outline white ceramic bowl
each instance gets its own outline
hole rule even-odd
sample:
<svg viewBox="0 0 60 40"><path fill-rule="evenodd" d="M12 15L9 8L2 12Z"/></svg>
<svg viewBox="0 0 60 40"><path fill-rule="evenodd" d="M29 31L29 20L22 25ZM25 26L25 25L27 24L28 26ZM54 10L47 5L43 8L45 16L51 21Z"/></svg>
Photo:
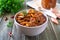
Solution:
<svg viewBox="0 0 60 40"><path fill-rule="evenodd" d="M23 33L26 35L31 36L35 36L43 32L46 28L48 24L48 18L46 14L43 14L46 18L45 24L44 22L42 25L35 27L26 27L22 25L21 25L17 22L15 18L16 16L19 12L17 13L16 14L14 18L14 23L18 29L20 29L22 32Z"/></svg>

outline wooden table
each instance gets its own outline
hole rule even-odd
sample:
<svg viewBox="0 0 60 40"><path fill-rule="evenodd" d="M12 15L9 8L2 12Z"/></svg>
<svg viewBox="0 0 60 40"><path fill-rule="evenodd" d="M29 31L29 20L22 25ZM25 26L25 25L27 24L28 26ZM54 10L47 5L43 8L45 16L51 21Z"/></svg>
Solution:
<svg viewBox="0 0 60 40"><path fill-rule="evenodd" d="M10 18L11 14L10 16L5 16L2 21L0 24L0 40L60 40L59 36L60 37L59 35L60 33L59 34L60 30L59 27L60 29L60 24L58 25L52 23L51 20L49 20L48 25L44 32L39 35L31 37L32 36L27 36L21 33L18 32L20 32L16 27L14 24L12 31L13 35L13 37L9 37L8 33L12 30L11 29L7 27L7 24L10 19L7 21L4 20L5 17L6 17Z"/></svg>
<svg viewBox="0 0 60 40"><path fill-rule="evenodd" d="M13 25L13 29L12 30L13 36L11 37L10 38L8 34L11 30L11 28L9 28L8 29L7 24L9 21L9 20L14 21L12 20L11 19L10 17L13 15L8 14L10 15L5 15L0 23L0 40L60 40L60 20L58 20L59 22L59 24L57 25L51 22L50 17L49 20L48 25L44 32L43 32L40 34L36 36L27 36L21 33L20 32L16 27L17 26ZM6 16L7 17L10 19L8 20L6 21L4 20ZM60 9L60 5L57 5L57 8Z"/></svg>

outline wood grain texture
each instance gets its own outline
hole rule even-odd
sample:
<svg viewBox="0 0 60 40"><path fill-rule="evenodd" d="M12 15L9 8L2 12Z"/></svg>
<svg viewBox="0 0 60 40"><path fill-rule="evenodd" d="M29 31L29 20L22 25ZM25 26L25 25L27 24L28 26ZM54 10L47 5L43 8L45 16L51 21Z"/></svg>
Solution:
<svg viewBox="0 0 60 40"><path fill-rule="evenodd" d="M56 35L54 31L50 22L50 21L49 19L48 25L44 32L43 32L40 34L36 36L27 36L23 34L17 29L15 25L13 27L13 31L12 29L13 35L13 37L11 38L9 37L8 32L12 30L9 28L7 28L7 24L9 20L7 21L4 20L4 17L2 21L0 24L0 40L57 40ZM11 15L6 16L10 19L10 16L13 16ZM58 34L60 32L56 30ZM53 25L55 25L54 23ZM60 25L59 24L59 26L60 26ZM57 27L57 26L56 25L56 27ZM56 28L55 27L55 29L56 29ZM58 28L58 30L59 30L59 29ZM59 36L58 37L59 39Z"/></svg>
<svg viewBox="0 0 60 40"><path fill-rule="evenodd" d="M10 20L11 20L10 17L11 16L13 15L6 15L9 19L8 21L6 21L4 21L4 17L0 24L0 40L60 40L60 19L59 21L59 25L57 25L51 22L50 18L48 24L48 25L44 32L43 32L40 34L36 36L27 36L21 33L22 32L18 30L14 24L12 31L13 35L14 36L10 38L8 34L9 31L11 31L11 28L8 28L7 25L8 22ZM60 7L60 6L59 5L59 7Z"/></svg>
<svg viewBox="0 0 60 40"><path fill-rule="evenodd" d="M59 37L60 29L59 30L60 26L59 28L60 24L58 25L53 24L54 26L54 28L57 34L56 33L55 35L55 33L50 22L50 21L49 19L48 25L44 32L43 32L39 35L31 37L32 36L27 36L23 34L17 29L15 25L14 26L12 32L13 30L13 38L10 38L8 34L9 30L10 31L12 30L9 28L7 28L7 24L9 20L7 21L4 20L4 17L2 21L0 24L0 40L10 40L8 39L15 40L57 40L58 37L59 40L60 40L60 35ZM6 16L9 18L10 18L11 14L10 16ZM56 34L57 36L57 37L56 39ZM59 22L60 22L60 21L59 20Z"/></svg>

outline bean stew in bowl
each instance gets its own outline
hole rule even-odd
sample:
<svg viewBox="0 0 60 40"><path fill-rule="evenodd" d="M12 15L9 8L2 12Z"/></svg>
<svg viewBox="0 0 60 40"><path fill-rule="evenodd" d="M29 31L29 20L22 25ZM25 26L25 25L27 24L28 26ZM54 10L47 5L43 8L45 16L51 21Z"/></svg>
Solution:
<svg viewBox="0 0 60 40"><path fill-rule="evenodd" d="M29 9L28 12L29 13L22 11L21 13L17 14L16 19L17 22L22 25L25 26L29 27L38 26L42 24L46 21L46 17L40 12L37 11L33 9ZM25 15L26 13L26 17ZM24 13L25 13L25 14L24 15Z"/></svg>
<svg viewBox="0 0 60 40"><path fill-rule="evenodd" d="M48 18L46 14L44 14L44 12L33 10L35 9L27 9L27 11L25 10L24 12L24 10L17 13L16 14L14 18L14 24L18 26L15 26L19 28L17 29L20 29L24 34L29 36L33 36L37 35L41 33L46 29L48 22Z"/></svg>

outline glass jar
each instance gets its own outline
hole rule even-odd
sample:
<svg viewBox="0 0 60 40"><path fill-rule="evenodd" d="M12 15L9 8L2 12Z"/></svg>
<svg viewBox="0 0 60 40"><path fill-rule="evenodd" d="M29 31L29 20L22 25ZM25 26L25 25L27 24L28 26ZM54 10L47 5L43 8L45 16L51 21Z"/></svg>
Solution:
<svg viewBox="0 0 60 40"><path fill-rule="evenodd" d="M56 4L56 0L42 0L41 3L42 7L46 9L55 8Z"/></svg>

